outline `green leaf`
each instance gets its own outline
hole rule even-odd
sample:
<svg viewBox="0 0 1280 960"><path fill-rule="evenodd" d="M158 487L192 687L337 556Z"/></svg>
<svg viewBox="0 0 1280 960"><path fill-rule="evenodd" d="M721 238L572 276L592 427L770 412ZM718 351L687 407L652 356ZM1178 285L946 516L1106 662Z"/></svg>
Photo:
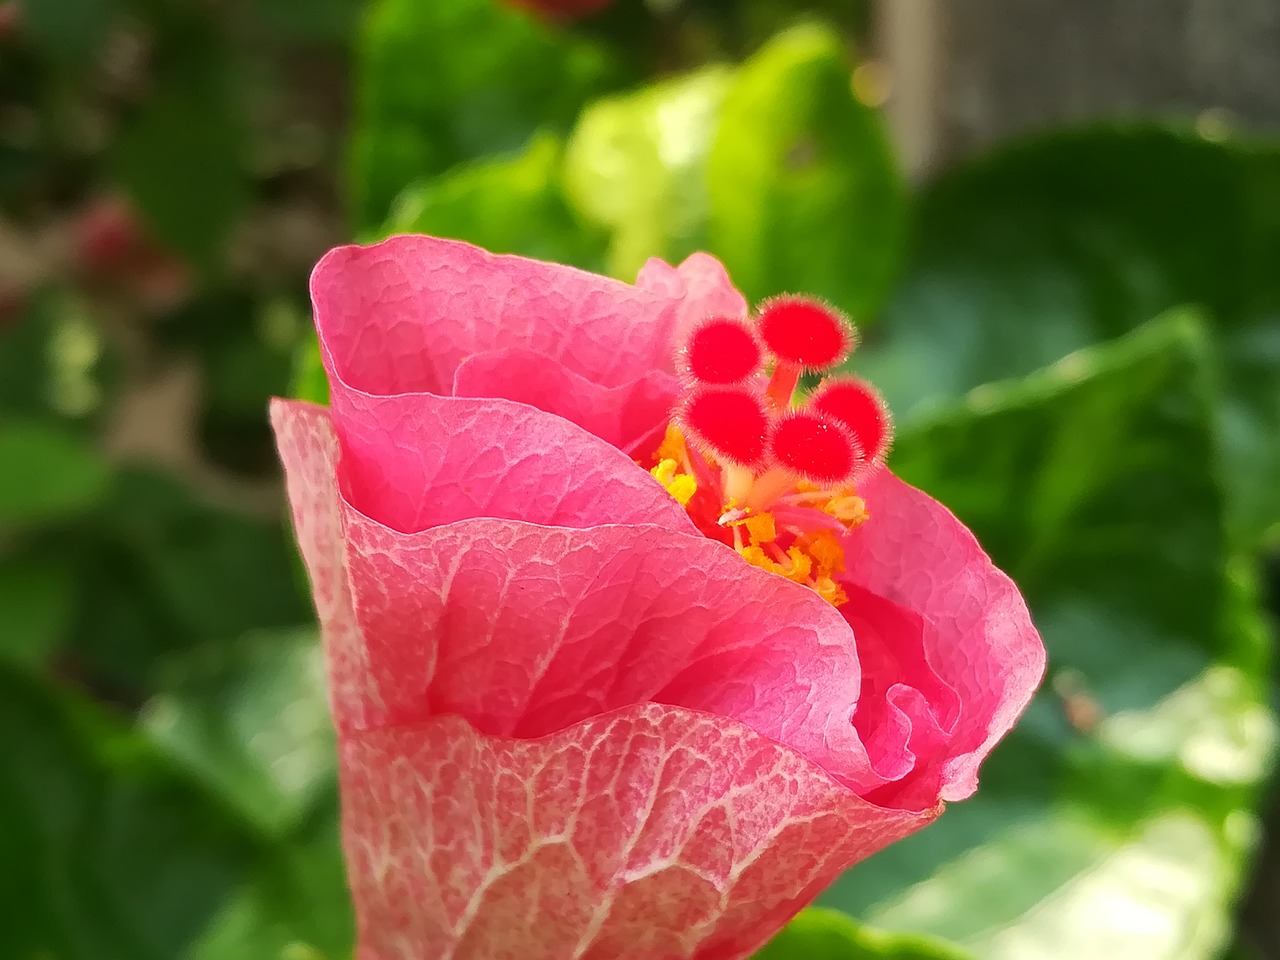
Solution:
<svg viewBox="0 0 1280 960"><path fill-rule="evenodd" d="M191 23L167 38L170 50L153 95L122 130L113 148L111 167L160 243L208 271L217 271L224 262L226 241L247 203L247 182L242 160L244 134L230 81L235 72L228 53L217 46L211 27Z"/></svg>
<svg viewBox="0 0 1280 960"><path fill-rule="evenodd" d="M464 165L405 191L398 199L380 237L400 233L420 233L465 240L495 252L510 253L588 268L599 267L602 238L579 220L566 204L560 178L562 149L558 140L548 133L535 136L520 155Z"/></svg>
<svg viewBox="0 0 1280 960"><path fill-rule="evenodd" d="M716 66L663 82L636 93L595 104L584 113L567 147L565 178L570 197L581 212L613 233L608 272L629 281L647 258L656 255L675 263L696 250L706 249L723 260L735 282L752 301L782 292L806 292L830 299L865 324L883 300L897 268L904 240L906 198L880 117L855 99L840 37L830 29L805 25L778 35L737 70Z"/></svg>
<svg viewBox="0 0 1280 960"><path fill-rule="evenodd" d="M22 4L21 15L24 27L39 48L50 57L81 69L87 69L101 52L103 43L117 13L117 0L33 0Z"/></svg>
<svg viewBox="0 0 1280 960"><path fill-rule="evenodd" d="M240 960L259 957L286 960L348 960L354 941L354 916L345 874L336 810L332 810L311 829L281 845L254 878L222 911L199 942L183 960Z"/></svg>
<svg viewBox="0 0 1280 960"><path fill-rule="evenodd" d="M99 677L139 693L153 691L156 665L160 657L207 643L224 643L253 629L291 627L314 617L305 592L295 575L293 551L286 537L284 516L261 520L206 506L170 477L142 468L121 470L114 495L77 529L72 553L82 590L71 644L83 662Z"/></svg>
<svg viewBox="0 0 1280 960"><path fill-rule="evenodd" d="M1025 374L1077 348L1123 334L1166 308L1199 303L1209 313L1226 401L1215 415L1224 446L1231 529L1244 542L1252 542L1280 521L1280 364L1280 173L1280 150L1213 143L1163 130L1103 128L1049 136L1006 148L944 176L925 191L904 283L885 312L886 341L859 352L858 366L875 377L901 417L927 409L924 402L954 397L986 381Z"/></svg>
<svg viewBox="0 0 1280 960"><path fill-rule="evenodd" d="M841 38L829 29L809 25L779 35L742 67L726 95L708 165L710 246L725 262L736 283L752 301L781 292L804 292L828 298L865 323L880 305L897 270L905 237L906 197L880 116L855 98Z"/></svg>
<svg viewBox="0 0 1280 960"><path fill-rule="evenodd" d="M110 490L112 473L108 465L86 442L49 421L0 420L0 482L0 526L29 527L63 520L86 511L100 501Z"/></svg>
<svg viewBox="0 0 1280 960"><path fill-rule="evenodd" d="M137 741L100 713L0 664L0 737L6 745L0 757L0 863L0 899L6 956L68 960L172 960L200 935L256 859L242 832L177 778Z"/></svg>
<svg viewBox="0 0 1280 960"><path fill-rule="evenodd" d="M984 386L904 431L892 461L897 472L948 504L1022 587L1049 649L1052 677L1019 726L988 760L977 796L948 810L935 825L849 871L822 900L881 927L943 936L990 960L1122 956L1132 960L1210 960L1225 946L1237 891L1256 837L1258 790L1269 773L1276 730L1264 687L1270 646L1247 565L1230 562L1216 471L1209 347L1200 321L1186 313L1163 317L1115 343L1079 352L1021 382Z"/></svg>
<svg viewBox="0 0 1280 960"><path fill-rule="evenodd" d="M714 136L720 107L732 73L724 67L710 67L624 96L598 101L583 112L565 153L565 187L579 211L612 233L607 272L630 282L649 256L660 256L674 263L707 244L706 227L708 214L707 157Z"/></svg>
<svg viewBox="0 0 1280 960"><path fill-rule="evenodd" d="M589 96L604 88L615 69L601 47L493 0L378 0L370 6L358 46L357 99L352 152L352 190L355 220L362 231L382 223L394 198L410 184L435 175L460 162L488 154L516 151L541 127L565 130Z"/></svg>
<svg viewBox="0 0 1280 960"><path fill-rule="evenodd" d="M185 656L165 689L147 704L140 719L141 729L167 753L266 835L281 836L299 826L321 796L328 796L336 775L336 749L325 697L324 670L319 641L313 629L248 635L231 647L220 645Z"/></svg>
<svg viewBox="0 0 1280 960"><path fill-rule="evenodd" d="M328 406L329 398L329 386L326 373L324 369L317 337L313 332L302 341L295 353L290 392L292 397Z"/></svg>
<svg viewBox="0 0 1280 960"><path fill-rule="evenodd" d="M917 936L888 934L861 926L846 916L835 911L817 908L803 910L769 945L755 955L755 960L971 960L969 955L943 942Z"/></svg>
<svg viewBox="0 0 1280 960"><path fill-rule="evenodd" d="M40 666L55 652L69 630L72 618L75 585L71 567L57 558L26 552L0 561L0 658L31 667Z"/></svg>

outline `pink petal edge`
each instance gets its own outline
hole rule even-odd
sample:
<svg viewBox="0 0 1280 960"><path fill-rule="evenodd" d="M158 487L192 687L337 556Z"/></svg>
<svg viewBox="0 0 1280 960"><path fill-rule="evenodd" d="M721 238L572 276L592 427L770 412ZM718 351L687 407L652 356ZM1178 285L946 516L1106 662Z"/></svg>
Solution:
<svg viewBox="0 0 1280 960"><path fill-rule="evenodd" d="M650 475L616 447L562 418L513 400L443 397L427 394L376 396L341 387L333 392L331 416L341 439L342 458L339 471L344 494L359 511L395 529L411 532L471 517L486 516L563 526L583 527L607 523L655 523L691 533L693 526L686 513Z"/></svg>
<svg viewBox="0 0 1280 960"><path fill-rule="evenodd" d="M330 379L370 394L448 393L458 366L470 355L500 347L530 350L603 386L617 386L651 370L673 370L673 335L683 296L666 295L570 267L509 255L496 255L464 242L404 234L367 246L350 245L333 249L318 263L311 277L311 294L322 353Z"/></svg>
<svg viewBox="0 0 1280 960"><path fill-rule="evenodd" d="M979 764L1013 725L1029 703L1045 672L1047 654L1020 592L1007 575L995 567L974 536L945 506L894 476L888 469L879 469L860 485L860 493L871 506L871 519L846 538L846 562L860 586L922 615L928 660L938 677L958 693L962 708L940 774L942 800L963 800L976 790Z"/></svg>

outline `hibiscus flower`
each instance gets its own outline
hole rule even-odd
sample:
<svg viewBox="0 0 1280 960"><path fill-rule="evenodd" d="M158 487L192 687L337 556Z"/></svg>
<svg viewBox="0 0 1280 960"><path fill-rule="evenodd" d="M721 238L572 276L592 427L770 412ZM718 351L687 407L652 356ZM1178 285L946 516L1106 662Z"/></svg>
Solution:
<svg viewBox="0 0 1280 960"><path fill-rule="evenodd" d="M1044 650L1017 589L948 510L888 470L889 415L869 384L835 375L803 399L796 386L804 370L831 371L853 347L853 332L830 307L803 297L778 298L752 313L717 260L699 253L677 267L651 260L634 284L425 236L332 250L312 275L314 313L331 390L331 408L278 400L271 407L297 533L322 626L339 744L344 843L358 920L360 960L734 959L752 953L842 870L926 824L976 788L978 764L1024 709L1044 670Z"/></svg>

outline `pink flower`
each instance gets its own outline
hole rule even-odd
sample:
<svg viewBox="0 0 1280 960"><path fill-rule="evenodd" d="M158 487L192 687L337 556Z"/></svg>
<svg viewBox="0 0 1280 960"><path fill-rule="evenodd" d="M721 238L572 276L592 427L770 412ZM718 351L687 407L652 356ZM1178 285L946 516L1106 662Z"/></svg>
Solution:
<svg viewBox="0 0 1280 960"><path fill-rule="evenodd" d="M316 321L332 389L332 409L276 400L272 412L298 535L323 627L340 752L344 837L363 960L616 960L620 958L729 960L749 955L843 869L932 821L944 804L974 792L979 763L1025 707L1044 670L1044 651L1018 591L946 508L895 478L881 462L888 439L888 415L866 384L837 376L795 411L790 397L801 370L840 363L852 334L827 307L798 297L771 302L754 320L717 260L697 254L677 268L652 260L633 284L430 237L399 237L371 247L340 247L319 263L311 282Z"/></svg>

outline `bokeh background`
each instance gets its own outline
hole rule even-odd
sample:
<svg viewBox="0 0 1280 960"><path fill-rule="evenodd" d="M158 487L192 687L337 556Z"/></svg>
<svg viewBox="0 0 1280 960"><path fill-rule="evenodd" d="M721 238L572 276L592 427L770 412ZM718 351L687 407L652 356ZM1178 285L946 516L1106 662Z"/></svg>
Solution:
<svg viewBox="0 0 1280 960"><path fill-rule="evenodd" d="M331 244L416 229L632 278L646 257L714 251L752 300L785 290L822 294L850 312L865 332L851 368L882 385L900 422L894 469L952 506L1024 588L1051 651L1050 678L1024 721L988 763L978 797L841 878L819 902L887 936L814 912L770 948L767 957L1025 960L1269 960L1280 957L1280 863L1267 845L1273 748L1273 635L1280 598L1280 90L1280 7L1272 0L595 0L61 0L0 0L0 958L20 960L337 960L351 956L352 930L337 840L333 748L307 591L290 543L265 409L269 395L325 396L305 296L308 269Z"/></svg>

